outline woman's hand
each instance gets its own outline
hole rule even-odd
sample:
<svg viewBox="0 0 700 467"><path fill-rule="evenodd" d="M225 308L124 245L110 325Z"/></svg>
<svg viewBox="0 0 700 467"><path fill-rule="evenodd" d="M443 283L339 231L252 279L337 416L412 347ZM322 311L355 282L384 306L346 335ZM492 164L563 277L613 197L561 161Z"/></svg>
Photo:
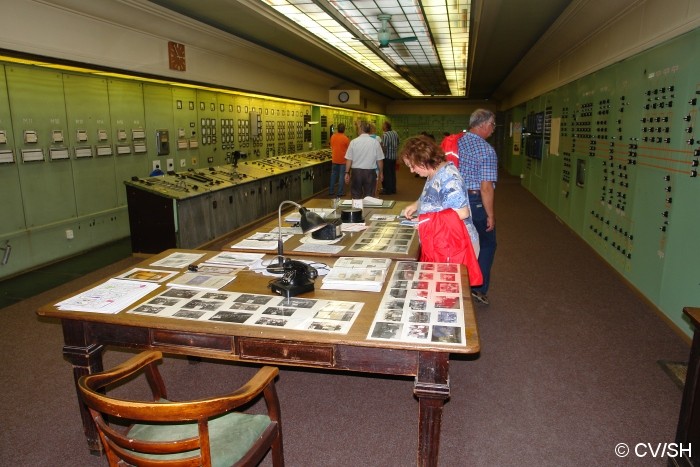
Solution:
<svg viewBox="0 0 700 467"><path fill-rule="evenodd" d="M470 210L469 206L465 206L461 208L453 208L453 209L458 215L460 220L463 220L470 216Z"/></svg>
<svg viewBox="0 0 700 467"><path fill-rule="evenodd" d="M412 218L415 214L417 211L417 202L415 202L407 206L404 210L404 216L408 219Z"/></svg>

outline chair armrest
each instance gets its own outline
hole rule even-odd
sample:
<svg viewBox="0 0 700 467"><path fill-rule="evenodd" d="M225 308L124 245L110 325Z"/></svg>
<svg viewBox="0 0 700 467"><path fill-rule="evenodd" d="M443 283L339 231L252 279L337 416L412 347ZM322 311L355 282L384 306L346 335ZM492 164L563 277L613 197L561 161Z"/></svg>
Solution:
<svg viewBox="0 0 700 467"><path fill-rule="evenodd" d="M154 364L162 360L162 353L159 351L144 351L111 369L92 375L84 375L79 379L78 384L91 390L96 391L116 382L128 377L138 372L146 366L152 365L153 370L157 371Z"/></svg>

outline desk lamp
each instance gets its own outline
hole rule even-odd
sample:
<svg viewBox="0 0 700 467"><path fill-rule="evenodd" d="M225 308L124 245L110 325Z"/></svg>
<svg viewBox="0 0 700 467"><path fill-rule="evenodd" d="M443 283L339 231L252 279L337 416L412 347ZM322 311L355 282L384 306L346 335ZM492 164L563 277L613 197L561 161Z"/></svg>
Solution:
<svg viewBox="0 0 700 467"><path fill-rule="evenodd" d="M270 264L267 268L268 272L276 274L283 274L284 270L283 266L284 260L282 230L282 207L286 204L291 204L297 207L301 216L300 221L300 225L303 233L308 233L317 231L327 226L327 222L317 213L310 211L299 204L289 200L285 200L280 203L278 210L278 250L277 261Z"/></svg>

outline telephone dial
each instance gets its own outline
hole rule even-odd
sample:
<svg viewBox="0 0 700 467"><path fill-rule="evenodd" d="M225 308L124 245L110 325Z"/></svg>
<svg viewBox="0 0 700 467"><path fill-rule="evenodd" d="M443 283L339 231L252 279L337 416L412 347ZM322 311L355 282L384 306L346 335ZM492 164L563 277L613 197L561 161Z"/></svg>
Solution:
<svg viewBox="0 0 700 467"><path fill-rule="evenodd" d="M272 291L288 298L296 295L314 290L314 284L313 279L318 278L318 271L309 265L300 261L286 259L283 265L283 273L282 277L271 282L269 286Z"/></svg>

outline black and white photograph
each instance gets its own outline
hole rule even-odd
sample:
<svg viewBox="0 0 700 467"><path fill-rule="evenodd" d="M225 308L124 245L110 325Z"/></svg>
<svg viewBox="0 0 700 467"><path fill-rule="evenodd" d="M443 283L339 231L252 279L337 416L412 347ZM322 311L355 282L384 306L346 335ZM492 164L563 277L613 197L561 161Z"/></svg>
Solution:
<svg viewBox="0 0 700 467"><path fill-rule="evenodd" d="M253 311L257 311L260 307L260 305L249 304L245 303L232 303L229 307L229 309L236 310Z"/></svg>
<svg viewBox="0 0 700 467"><path fill-rule="evenodd" d="M142 304L134 309L133 311L138 313L149 314L157 314L161 312L161 311L165 309L164 307L154 306L146 304Z"/></svg>
<svg viewBox="0 0 700 467"><path fill-rule="evenodd" d="M317 300L308 299L296 297L291 297L288 299L284 300L283 305L285 306L299 308L312 308L317 302Z"/></svg>
<svg viewBox="0 0 700 467"><path fill-rule="evenodd" d="M222 303L218 301L208 301L200 299L194 299L187 302L181 308L192 309L196 309L206 311L214 311L218 309L222 306Z"/></svg>
<svg viewBox="0 0 700 467"><path fill-rule="evenodd" d="M161 294L161 296L171 297L184 298L188 299L194 297L198 292L197 290L185 289L171 288Z"/></svg>
<svg viewBox="0 0 700 467"><path fill-rule="evenodd" d="M407 290L405 289L390 289L390 295L395 298L406 298Z"/></svg>
<svg viewBox="0 0 700 467"><path fill-rule="evenodd" d="M286 325L287 321L288 320L275 318L266 317L262 317L255 321L255 324L269 326L283 327Z"/></svg>
<svg viewBox="0 0 700 467"><path fill-rule="evenodd" d="M187 319L200 319L205 313L206 312L194 310L189 310L181 309L173 314L172 316L175 317Z"/></svg>
<svg viewBox="0 0 700 467"><path fill-rule="evenodd" d="M374 327L372 332L371 337L379 339L395 339L400 337L403 325L399 323L378 322Z"/></svg>
<svg viewBox="0 0 700 467"><path fill-rule="evenodd" d="M407 337L413 339L427 339L429 334L430 327L426 325L408 325L407 330Z"/></svg>
<svg viewBox="0 0 700 467"><path fill-rule="evenodd" d="M282 316L289 317L293 315L297 308L284 307L280 306L271 306L273 307L268 307L261 312L265 315Z"/></svg>
<svg viewBox="0 0 700 467"><path fill-rule="evenodd" d="M429 323L431 314L428 312L423 312L417 311L419 312L411 312L409 315L408 321L412 323Z"/></svg>
<svg viewBox="0 0 700 467"><path fill-rule="evenodd" d="M230 296L227 294L211 292L207 292L209 293L205 293L202 297L203 299L220 300L225 300Z"/></svg>
<svg viewBox="0 0 700 467"><path fill-rule="evenodd" d="M224 311L220 311L208 319L211 321L220 321L234 323L243 323L247 320L254 315L247 313L236 312Z"/></svg>
<svg viewBox="0 0 700 467"><path fill-rule="evenodd" d="M404 308L405 302L404 300L388 300L387 302L383 304L384 308L389 309L396 309L400 310Z"/></svg>
<svg viewBox="0 0 700 467"><path fill-rule="evenodd" d="M272 296L261 295L247 294L243 294L236 298L234 302L241 303L247 303L251 304L264 305L268 303L272 300Z"/></svg>
<svg viewBox="0 0 700 467"><path fill-rule="evenodd" d="M411 299L413 300L409 300L409 309L412 310L426 310L427 306L427 301L423 300L417 300Z"/></svg>
<svg viewBox="0 0 700 467"><path fill-rule="evenodd" d="M383 312L381 319L383 319L387 321L397 321L395 322L401 321L403 314L402 310L388 310Z"/></svg>
<svg viewBox="0 0 700 467"><path fill-rule="evenodd" d="M338 321L349 321L354 317L354 312L337 310L338 311L329 311L321 310L315 314L314 318L320 319L324 319Z"/></svg>
<svg viewBox="0 0 700 467"><path fill-rule="evenodd" d="M175 306L183 300L176 298L168 298L161 296L159 296L154 298L147 303L151 305L161 305L167 307Z"/></svg>
<svg viewBox="0 0 700 467"><path fill-rule="evenodd" d="M341 330L341 326L337 324L314 321L313 320L308 327L309 330L323 331L328 332L336 332Z"/></svg>

